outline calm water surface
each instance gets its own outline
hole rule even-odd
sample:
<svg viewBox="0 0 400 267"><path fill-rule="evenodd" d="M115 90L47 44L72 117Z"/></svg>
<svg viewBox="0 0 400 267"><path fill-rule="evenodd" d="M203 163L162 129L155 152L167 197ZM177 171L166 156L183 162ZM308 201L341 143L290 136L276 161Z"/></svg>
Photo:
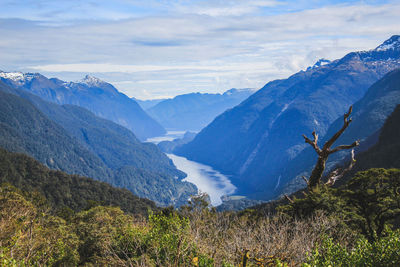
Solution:
<svg viewBox="0 0 400 267"><path fill-rule="evenodd" d="M177 156L173 154L166 154L173 162L178 169L186 173L188 175L184 180L192 183L196 185L201 192L205 192L210 195L211 200L211 204L214 206L220 205L222 202L221 197L225 195L229 195L235 192L236 188L230 181L228 177L215 170L211 167L197 162L191 161L183 157Z"/></svg>
<svg viewBox="0 0 400 267"><path fill-rule="evenodd" d="M184 157L182 157L172 154L166 154L173 162L176 167L187 174L187 177L183 180L195 184L200 191L209 194L211 201L211 205L216 206L222 204L221 197L225 195L230 195L235 192L236 188L231 182L229 178L225 175L215 170L211 167L197 162L188 160ZM171 141L177 138L183 137L185 131L168 131L166 135L152 138L146 140L146 142L151 142L157 144L162 141Z"/></svg>

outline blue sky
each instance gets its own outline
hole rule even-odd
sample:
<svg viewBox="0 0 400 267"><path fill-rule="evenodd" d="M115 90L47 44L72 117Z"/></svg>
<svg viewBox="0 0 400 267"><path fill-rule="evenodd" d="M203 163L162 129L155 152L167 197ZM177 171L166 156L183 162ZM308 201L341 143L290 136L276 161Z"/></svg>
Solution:
<svg viewBox="0 0 400 267"><path fill-rule="evenodd" d="M0 69L6 71L39 72L47 76L76 81L89 73L113 84L120 90L129 95L144 99L168 97L193 91L208 92L222 92L231 88L260 88L270 80L286 77L312 64L320 58L336 59L351 51L372 49L394 34L400 34L400 1L339 1L229 0L165 1L107 0L87 1L79 0L59 1L49 0L0 0Z"/></svg>

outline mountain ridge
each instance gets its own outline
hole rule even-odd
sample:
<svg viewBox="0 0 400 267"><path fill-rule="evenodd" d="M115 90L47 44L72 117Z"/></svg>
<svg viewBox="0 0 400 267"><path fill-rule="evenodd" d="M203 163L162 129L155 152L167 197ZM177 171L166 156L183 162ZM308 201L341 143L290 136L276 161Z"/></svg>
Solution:
<svg viewBox="0 0 400 267"><path fill-rule="evenodd" d="M173 98L164 100L147 109L148 114L158 121L167 129L171 130L194 131L199 131L213 120L218 115L228 109L238 104L252 94L254 90L249 88L239 89L232 88L221 94L203 93L190 93L176 96Z"/></svg>
<svg viewBox="0 0 400 267"><path fill-rule="evenodd" d="M23 90L11 88L0 81L0 93L8 92L9 97L16 101L23 102L22 107L29 106L34 110L39 109L35 112L24 112L28 115L35 116L39 114L47 115L46 121L64 134L64 138L59 138L61 143L65 138L71 147L77 146L87 154L77 153L89 161L85 165L73 164L74 157L70 156L60 159L61 163L56 166L48 166L71 173L92 177L98 180L105 181L115 186L128 188L137 195L154 200L160 205L184 205L189 197L197 192L195 185L180 180L186 175L177 169L169 158L158 149L156 145L147 143L142 143L127 129L113 122L97 117L89 111L81 107L70 105L60 105L43 100L39 97ZM44 163L49 162L48 155L58 155L63 153L64 149L58 145L58 141L48 137L39 139L46 134L41 128L36 131L38 135L37 139L42 140L40 144L35 144L35 140L29 141L29 134L22 140L16 140L4 137L3 141L8 140L7 144L2 146L17 152L30 152L25 149L14 150L17 146L27 140L30 148L37 150L47 147L47 142L53 142L56 146L50 151L45 151L39 155L34 153L27 153ZM21 126L28 131L35 128L26 124L33 120L23 120L27 122ZM15 113L6 110L3 114L11 113L11 117L16 117L20 113L17 109ZM8 122L11 130L15 129L15 124L10 124L10 119L5 118L4 122ZM91 172L84 170L86 166L96 169ZM0 108L5 108L6 104L0 101ZM152 184L153 188L150 191L146 184ZM104 176L100 171L105 171ZM18 132L13 136L18 136ZM3 137L8 136L3 133Z"/></svg>
<svg viewBox="0 0 400 267"><path fill-rule="evenodd" d="M348 107L361 98L370 86L388 72L400 66L400 49L379 51L375 49L370 51L352 52L342 58L316 68L305 71L301 71L287 78L269 82L261 89L240 104L220 115L197 135L193 141L176 149L177 154L208 165L226 174L233 176L233 181L239 188L242 193L251 194L262 191L266 200L275 196L275 191L282 187L280 176L275 174L306 147L300 134L310 133L314 130L323 136L332 122L342 115Z"/></svg>
<svg viewBox="0 0 400 267"><path fill-rule="evenodd" d="M371 86L363 97L353 105L352 122L343 134L339 138L335 144L349 144L358 139L361 143L360 147L356 148L356 160L359 153L368 149L378 141L380 132L387 118L393 111L398 103L400 103L400 68L390 72ZM285 193L290 193L301 187L305 186L301 178L302 175L308 175L309 171L315 162L315 153L312 148L307 148L300 153L296 158L291 161L287 167L286 171L282 172L282 180L288 182L287 187L293 188L289 190L284 190ZM348 157L350 151L342 151L332 155L327 163L327 172L331 168L343 161ZM327 131L326 136L322 136L320 143L323 143L339 129L343 122L342 118L338 118L331 125ZM290 178L297 177L292 181L286 181ZM297 183L298 188L293 185Z"/></svg>
<svg viewBox="0 0 400 267"><path fill-rule="evenodd" d="M41 97L45 100L59 104L71 104L84 107L96 114L98 116L115 122L129 129L137 135L139 139L144 140L150 137L162 135L166 130L153 119L132 99L120 92L112 85L92 76L87 75L81 80L77 82L67 82L54 78L49 79L39 73L18 73L0 72L0 79L7 84L16 88L25 90Z"/></svg>

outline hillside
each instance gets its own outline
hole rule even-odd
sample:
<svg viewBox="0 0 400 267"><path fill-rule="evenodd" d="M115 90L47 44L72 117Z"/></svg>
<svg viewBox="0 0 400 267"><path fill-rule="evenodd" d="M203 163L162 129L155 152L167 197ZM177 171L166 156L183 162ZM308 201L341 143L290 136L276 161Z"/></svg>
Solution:
<svg viewBox="0 0 400 267"><path fill-rule="evenodd" d="M179 95L171 99L167 99L146 110L148 114L158 121L164 127L171 130L196 131L200 130L212 122L213 119L226 110L238 104L251 95L255 91L250 89L231 89L222 94L194 93Z"/></svg>
<svg viewBox="0 0 400 267"><path fill-rule="evenodd" d="M360 140L361 146L355 149L356 153L366 150L378 141L379 131L384 124L386 119L400 102L400 68L389 73L370 87L363 98L356 102L353 106L353 110L352 117L353 121L348 128L336 142L336 144L348 144L354 142L354 140ZM294 191L300 187L305 186L300 176L307 174L315 163L316 157L314 150L311 148L307 148L288 164L286 170L280 173L282 183L288 182L285 187L284 192L289 193ZM349 151L342 151L332 155L329 160L327 165L329 169L345 159L349 155ZM325 137L321 138L321 145L340 128L343 123L343 118L338 118L329 128ZM295 176L296 179L292 180Z"/></svg>
<svg viewBox="0 0 400 267"><path fill-rule="evenodd" d="M104 205L117 206L126 212L146 215L149 209L156 209L155 203L147 199L137 197L127 190L113 187L106 183L97 181L92 179L75 175L70 175L60 171L51 170L32 158L23 154L12 153L0 148L0 184L8 183L24 191L33 192L38 192L44 196L54 210L58 210L67 207L75 211L79 211L88 207L90 201Z"/></svg>
<svg viewBox="0 0 400 267"><path fill-rule="evenodd" d="M101 160L68 134L64 129L49 119L28 101L16 96L2 91L1 88L8 87L0 82L0 146L10 151L15 152L25 153L35 158L47 166L53 169L57 169L71 173L92 177L99 180L106 181L110 181L111 175L108 168Z"/></svg>
<svg viewBox="0 0 400 267"><path fill-rule="evenodd" d="M38 97L25 91L14 89L3 84L0 91L7 91L27 99L31 102L54 122L55 127L65 130L65 134L85 150L91 157L86 157L88 167L99 163L108 175L106 179L101 176L87 174L82 166L70 162L73 158L64 158L59 168L67 172L84 175L108 182L115 186L126 188L140 196L152 199L160 205L180 205L185 204L188 198L197 192L196 187L192 184L180 181L186 175L177 169L169 158L158 149L156 145L148 143L141 143L129 130L110 121L100 118L83 108L71 105L60 105L44 101ZM43 139L41 144L31 142L31 136L26 136L26 140L31 148L40 149L46 146L47 138ZM14 150L23 141L9 139L7 148ZM43 154L57 155L63 148L55 148L55 150L43 152ZM37 140L44 137L39 127ZM22 130L29 131L30 125L22 125ZM21 152L28 152L24 150L15 150ZM98 161L90 161L92 157ZM15 96L14 99L24 100ZM18 111L12 116L18 116ZM37 154L31 154L35 159ZM72 164L75 168L70 170Z"/></svg>
<svg viewBox="0 0 400 267"><path fill-rule="evenodd" d="M31 94L20 91L14 91L21 96L28 99L40 110L52 120L63 127L72 136L98 156L110 169L117 169L126 165L130 165L137 168L141 168L156 172L167 174L173 177L185 178L185 174L177 170L169 158L158 149L156 145L149 143L141 143L131 131L111 121L100 118L96 116L91 112L83 108L73 105L59 105L45 101Z"/></svg>
<svg viewBox="0 0 400 267"><path fill-rule="evenodd" d="M38 73L16 73L0 72L0 79L7 84L15 88L26 90L48 101L60 104L72 104L86 108L94 113L98 116L115 122L131 130L139 139L144 140L150 137L162 135L165 131L162 126L147 115L135 101L117 90L115 87L110 84L88 75L80 81L76 82L65 82L55 78L50 79Z"/></svg>
<svg viewBox="0 0 400 267"><path fill-rule="evenodd" d="M331 124L347 110L350 105L362 98L369 87L391 70L400 67L400 47L395 45L389 46L400 42L400 36L394 36L378 47L370 51L354 52L330 63L299 72L286 79L272 81L268 83L261 89L237 106L223 113L197 135L193 141L177 149L176 153L188 158L211 166L225 174L232 175L233 181L242 193L258 198L269 199L273 198L283 185L279 172L306 147L301 135L315 130L321 137L325 134Z"/></svg>
<svg viewBox="0 0 400 267"><path fill-rule="evenodd" d="M359 171L363 171L367 170L371 168L384 168L388 169L395 168L400 168L400 104L398 104L394 111L390 115L385 122L381 130L380 131L379 140L376 144L366 151L361 153L357 155L357 161L354 167L343 179L339 180L338 186L339 185L343 184L347 181L356 173Z"/></svg>

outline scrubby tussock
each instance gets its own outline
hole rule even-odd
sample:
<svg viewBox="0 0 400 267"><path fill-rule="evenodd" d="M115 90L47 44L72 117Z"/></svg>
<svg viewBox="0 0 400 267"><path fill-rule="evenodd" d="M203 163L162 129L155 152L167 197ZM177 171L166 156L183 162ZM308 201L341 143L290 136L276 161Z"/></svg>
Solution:
<svg viewBox="0 0 400 267"><path fill-rule="evenodd" d="M296 266L307 260L307 254L310 253L316 244L321 241L321 236L325 235L334 236L342 243L348 244L351 240L352 236L337 227L340 224L336 219L327 217L320 213L310 218L303 220L288 220L284 216L267 217L255 219L251 214L242 215L221 213L209 213L206 211L201 215L196 214L191 220L192 233L195 242L204 254L209 255L213 260L214 266L236 266L246 258L249 267L256 264L273 265L278 262L284 262L292 266Z"/></svg>
<svg viewBox="0 0 400 267"><path fill-rule="evenodd" d="M400 171L396 170L372 170L358 175L346 190L347 196L333 192L331 188L310 194L304 199L300 199L280 208L276 215L261 214L254 210L247 210L243 212L225 212L221 213L209 208L203 197L193 198L189 204L177 210L170 208L155 212L150 212L148 216L126 214L117 207L91 206L79 212L55 210L46 205L45 199L38 194L23 192L9 185L3 185L0 190L0 266L185 266L397 266L400 261L400 231L392 231L392 224L400 214L398 198L391 196L393 187L388 186L388 179L397 179ZM358 196L349 193L361 178L368 180L369 186L361 186L358 195L369 194L371 203L375 203L368 214L359 209L355 200L352 208L345 199ZM383 231L372 239L357 226L380 214L379 207L383 208L386 218ZM372 194L370 188L379 185L383 185L376 194ZM351 208L340 211L345 203ZM374 174L379 174L379 179L374 178ZM307 210L298 208L307 206Z"/></svg>
<svg viewBox="0 0 400 267"><path fill-rule="evenodd" d="M156 214L150 214L147 220L143 217L124 214L119 208L98 206L78 213L52 215L50 210L34 204L34 195L24 193L10 186L3 186L1 190L0 253L0 265L83 265L87 264L117 266L232 266L242 262L244 256L248 256L249 267L257 261L266 263L280 261L296 265L306 260L307 253L311 252L313 248L323 234L331 236L347 244L350 236L337 227L338 222L319 214L307 220L286 220L282 217L266 217L256 219L249 214L243 215L231 213L218 213L207 208L198 209L188 205L179 211L168 209Z"/></svg>

